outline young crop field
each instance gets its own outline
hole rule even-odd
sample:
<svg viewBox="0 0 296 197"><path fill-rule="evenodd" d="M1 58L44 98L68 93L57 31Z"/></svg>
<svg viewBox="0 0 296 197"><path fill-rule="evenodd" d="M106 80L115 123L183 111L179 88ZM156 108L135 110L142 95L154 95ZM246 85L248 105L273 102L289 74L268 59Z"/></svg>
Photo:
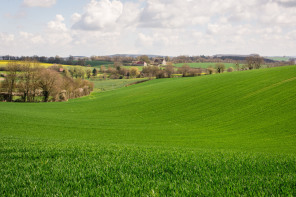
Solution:
<svg viewBox="0 0 296 197"><path fill-rule="evenodd" d="M95 60L93 61L88 61L84 62L87 64L85 65L90 65L92 67L100 68L100 66L106 66L104 67L113 66L114 62L110 61L103 61L99 60ZM77 62L79 61L74 61Z"/></svg>
<svg viewBox="0 0 296 197"><path fill-rule="evenodd" d="M215 68L215 65L218 63L205 62L207 63L178 63L173 65L176 67L181 67L185 64L186 64L193 68L208 68L209 66L213 66L211 67ZM224 64L226 68L233 67L235 70L235 64L231 63L222 63Z"/></svg>
<svg viewBox="0 0 296 197"><path fill-rule="evenodd" d="M276 61L289 61L290 57L266 57L264 58L270 59Z"/></svg>
<svg viewBox="0 0 296 197"><path fill-rule="evenodd" d="M144 67L145 66L123 66L123 68L129 69L133 67L139 68L137 69L140 71L142 71Z"/></svg>
<svg viewBox="0 0 296 197"><path fill-rule="evenodd" d="M269 196L296 196L296 96L295 92L296 80L296 66L287 66L274 68L183 78L157 79L135 85L104 92L96 91L89 96L58 103L0 103L0 192L3 196L20 195L30 196L53 195L76 196ZM94 84L98 88L100 84Z"/></svg>
<svg viewBox="0 0 296 197"><path fill-rule="evenodd" d="M125 87L132 84L139 82L145 81L149 79L145 78L135 78L133 79L116 79L98 80L91 80L94 84L94 89L96 92L101 91L107 91L114 90L120 88Z"/></svg>

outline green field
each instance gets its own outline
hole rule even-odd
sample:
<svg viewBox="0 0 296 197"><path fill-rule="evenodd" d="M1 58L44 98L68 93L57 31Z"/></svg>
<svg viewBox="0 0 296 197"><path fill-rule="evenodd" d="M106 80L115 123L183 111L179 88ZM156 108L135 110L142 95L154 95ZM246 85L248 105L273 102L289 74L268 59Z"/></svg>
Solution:
<svg viewBox="0 0 296 197"><path fill-rule="evenodd" d="M296 81L296 66L273 68L185 78L158 79L135 85L104 92L94 92L89 96L60 103L0 103L0 191L3 196L16 195L32 195L103 196L252 196L296 196L296 95L295 91Z"/></svg>
<svg viewBox="0 0 296 197"><path fill-rule="evenodd" d="M99 67L101 66L106 66L104 67L113 66L114 62L107 61L95 60L93 61L86 61L86 65L91 65L91 67L101 68Z"/></svg>
<svg viewBox="0 0 296 197"><path fill-rule="evenodd" d="M133 67L139 68L137 69L140 71L142 71L144 67L145 66L121 66L124 68L129 69Z"/></svg>
<svg viewBox="0 0 296 197"><path fill-rule="evenodd" d="M286 56L282 57L266 57L264 58L270 59L276 61L289 61L290 57L284 57Z"/></svg>
<svg viewBox="0 0 296 197"><path fill-rule="evenodd" d="M211 67L215 68L215 65L218 63L205 62L207 63L182 63L174 64L175 67L181 67L185 64L186 64L193 68L208 68L209 66L213 66ZM224 64L226 68L232 67L235 68L235 64L231 63L222 63Z"/></svg>
<svg viewBox="0 0 296 197"><path fill-rule="evenodd" d="M132 79L116 79L98 80L91 80L94 84L94 91L98 92L101 91L108 91L113 90L124 87L128 86L128 85L133 83L148 80L145 78L136 78Z"/></svg>

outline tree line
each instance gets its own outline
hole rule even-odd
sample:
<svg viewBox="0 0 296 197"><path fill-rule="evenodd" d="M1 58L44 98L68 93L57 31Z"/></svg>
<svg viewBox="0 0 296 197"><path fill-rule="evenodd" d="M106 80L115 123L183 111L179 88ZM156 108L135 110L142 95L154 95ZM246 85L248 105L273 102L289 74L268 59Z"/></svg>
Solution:
<svg viewBox="0 0 296 197"><path fill-rule="evenodd" d="M25 61L25 60L38 61L44 63L46 63L72 65L88 66L88 64L93 65L97 61L110 62L110 64L116 62L120 62L126 65L130 64L134 61L144 61L149 64L155 57L148 57L147 55L131 56L101 56L81 57L77 57L71 56L64 58L57 55L53 57L37 56L20 56L22 57L14 56L7 56L1 56L5 60L12 60ZM198 56L190 56L180 55L182 56L171 57L167 56L163 57L167 62L169 61L173 63L190 63L199 62L203 63L204 62L227 63L233 63L238 62L242 63L246 61L247 57L242 57L238 58L230 57L229 58L225 57L220 58L218 57L206 56L202 55Z"/></svg>
<svg viewBox="0 0 296 197"><path fill-rule="evenodd" d="M0 84L0 100L10 102L14 101L27 102L37 102L44 101L42 102L55 101L65 101L72 98L75 98L90 94L93 89L93 83L90 82L81 78L72 78L66 75L65 72L61 73L58 72L54 69L48 69L40 67L38 62L30 62L32 61L19 62L13 61L8 63L4 80ZM16 100L14 100L14 96L20 97Z"/></svg>

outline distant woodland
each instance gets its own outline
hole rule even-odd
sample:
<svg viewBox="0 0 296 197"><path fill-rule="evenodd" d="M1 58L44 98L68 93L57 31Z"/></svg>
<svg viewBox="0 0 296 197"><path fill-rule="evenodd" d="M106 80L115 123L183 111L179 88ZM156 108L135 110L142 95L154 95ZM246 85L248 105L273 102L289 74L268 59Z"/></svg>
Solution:
<svg viewBox="0 0 296 197"><path fill-rule="evenodd" d="M25 102L38 102L61 101L67 101L68 99L75 98L87 95L93 90L93 84L86 80L79 78L75 79L65 75L65 73L60 73L53 69L47 69L40 66L38 62L25 61L23 62L9 62L6 68L6 72L4 80L0 84L0 100L10 102L14 101ZM15 96L18 99L14 99Z"/></svg>

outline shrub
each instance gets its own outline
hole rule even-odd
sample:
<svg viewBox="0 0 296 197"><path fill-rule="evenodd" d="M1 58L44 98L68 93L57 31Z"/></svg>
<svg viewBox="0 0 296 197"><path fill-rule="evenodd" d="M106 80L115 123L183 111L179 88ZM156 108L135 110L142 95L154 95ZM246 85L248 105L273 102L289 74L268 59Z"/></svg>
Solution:
<svg viewBox="0 0 296 197"><path fill-rule="evenodd" d="M230 66L227 70L227 72L233 72L235 70L231 67Z"/></svg>

